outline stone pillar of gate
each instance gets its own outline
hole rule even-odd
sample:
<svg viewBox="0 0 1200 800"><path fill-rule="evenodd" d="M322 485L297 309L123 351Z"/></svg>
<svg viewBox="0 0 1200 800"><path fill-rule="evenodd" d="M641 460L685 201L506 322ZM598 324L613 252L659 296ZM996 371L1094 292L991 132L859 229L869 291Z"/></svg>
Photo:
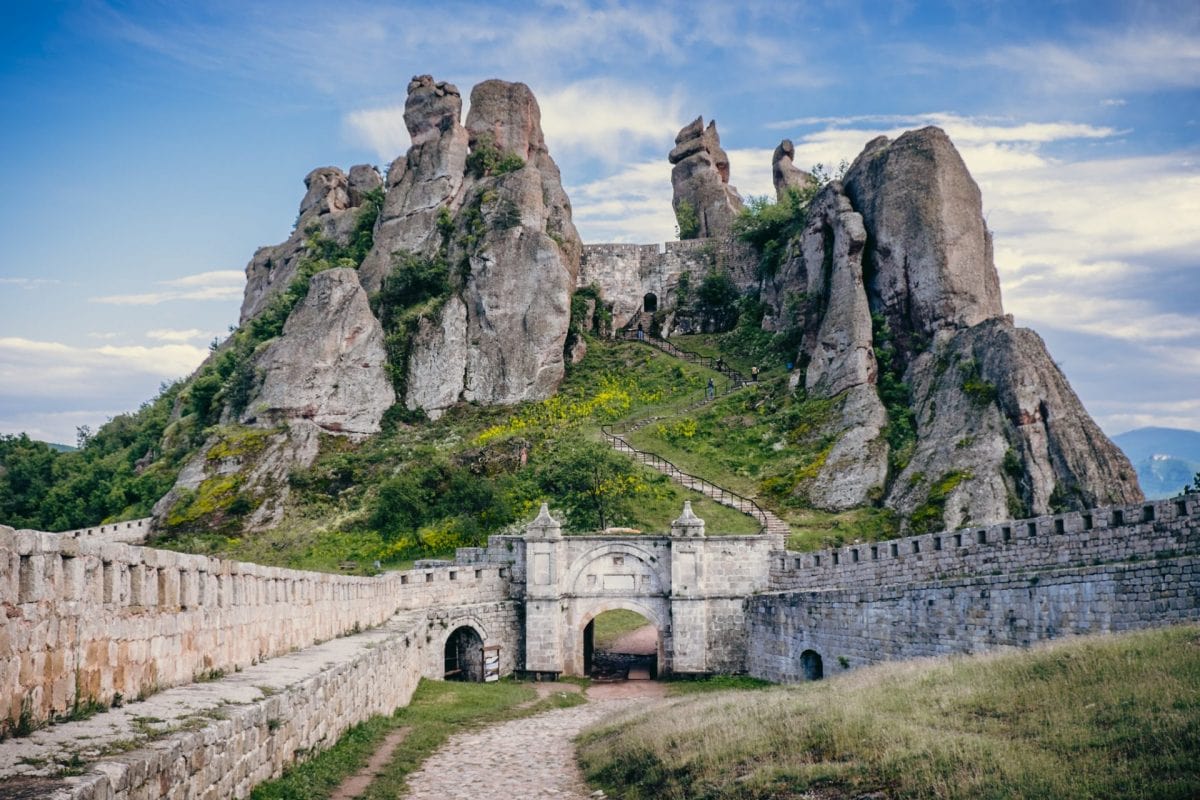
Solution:
<svg viewBox="0 0 1200 800"><path fill-rule="evenodd" d="M557 674L563 672L563 614L560 607L562 591L559 583L563 578L561 572L566 566L563 562L563 538L561 524L550 515L547 504L543 503L536 519L527 526L524 538L526 545L526 648L525 667L528 672Z"/></svg>
<svg viewBox="0 0 1200 800"><path fill-rule="evenodd" d="M707 636L708 606L705 596L705 522L694 514L690 501L685 501L682 515L671 525L671 592L670 599L673 648L670 671L674 673L702 673L707 671Z"/></svg>

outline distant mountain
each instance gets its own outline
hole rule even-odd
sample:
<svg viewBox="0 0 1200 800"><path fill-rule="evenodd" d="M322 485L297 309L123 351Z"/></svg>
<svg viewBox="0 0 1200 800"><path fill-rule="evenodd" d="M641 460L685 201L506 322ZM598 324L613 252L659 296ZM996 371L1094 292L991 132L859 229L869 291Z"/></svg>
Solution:
<svg viewBox="0 0 1200 800"><path fill-rule="evenodd" d="M1148 427L1128 431L1111 438L1125 452L1136 469L1140 484L1148 499L1157 499L1177 495L1184 486L1191 485L1195 474L1200 471L1200 432L1184 429Z"/></svg>
<svg viewBox="0 0 1200 800"><path fill-rule="evenodd" d="M58 443L46 442L46 444L52 449L59 452L72 452L78 449L73 446Z"/></svg>

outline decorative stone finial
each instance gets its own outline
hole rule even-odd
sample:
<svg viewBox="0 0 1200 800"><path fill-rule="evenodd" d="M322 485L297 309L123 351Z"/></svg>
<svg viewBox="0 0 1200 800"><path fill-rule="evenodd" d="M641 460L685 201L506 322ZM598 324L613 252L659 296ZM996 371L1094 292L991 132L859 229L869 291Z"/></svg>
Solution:
<svg viewBox="0 0 1200 800"><path fill-rule="evenodd" d="M543 502L538 515L526 528L526 538L543 540L556 539L562 539L561 524L549 513L548 503Z"/></svg>
<svg viewBox="0 0 1200 800"><path fill-rule="evenodd" d="M681 516L671 523L671 536L700 537L705 536L705 521L694 514L690 501L685 501Z"/></svg>

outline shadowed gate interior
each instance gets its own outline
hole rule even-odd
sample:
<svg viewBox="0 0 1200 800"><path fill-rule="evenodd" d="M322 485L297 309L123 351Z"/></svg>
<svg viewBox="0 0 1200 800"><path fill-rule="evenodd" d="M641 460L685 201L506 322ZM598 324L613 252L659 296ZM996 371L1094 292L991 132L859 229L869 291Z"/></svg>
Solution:
<svg viewBox="0 0 1200 800"><path fill-rule="evenodd" d="M601 613L586 624L583 631L584 674L593 678L614 680L644 678L656 679L658 671L658 631L649 620L633 611L618 609Z"/></svg>
<svg viewBox="0 0 1200 800"><path fill-rule="evenodd" d="M444 679L449 680L472 682L484 682L484 666L483 641L477 632L469 626L462 626L455 630L446 641L444 656Z"/></svg>

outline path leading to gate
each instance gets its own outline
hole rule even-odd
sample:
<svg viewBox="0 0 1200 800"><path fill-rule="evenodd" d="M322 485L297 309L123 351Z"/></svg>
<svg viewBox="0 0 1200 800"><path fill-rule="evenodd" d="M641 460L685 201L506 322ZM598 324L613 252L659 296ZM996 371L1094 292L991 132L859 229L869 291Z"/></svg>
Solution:
<svg viewBox="0 0 1200 800"><path fill-rule="evenodd" d="M478 800L482 797L521 798L525 800L587 800L594 795L584 782L576 763L573 739L586 727L615 712L636 707L644 708L661 700L665 695L665 685L652 681L630 681L620 683L590 686L586 692L589 702L583 705L551 711L454 736L407 779L409 790L405 797L414 800Z"/></svg>
<svg viewBox="0 0 1200 800"><path fill-rule="evenodd" d="M654 453L637 449L624 437L607 426L602 426L602 434L606 442L614 449L663 474L684 487L700 493L721 504L756 518L762 527L762 533L786 535L791 534L788 523L753 500L697 476L684 472L666 459ZM720 393L704 397L686 408L683 413L691 412L714 402L717 398L748 385L743 376L727 367L721 359L702 356L683 350L664 340L652 337L643 336L632 340L655 348L674 357L714 369L729 378L729 382ZM651 417L633 422L624 430L633 431L647 424L672 417ZM628 332L623 338L630 339Z"/></svg>

